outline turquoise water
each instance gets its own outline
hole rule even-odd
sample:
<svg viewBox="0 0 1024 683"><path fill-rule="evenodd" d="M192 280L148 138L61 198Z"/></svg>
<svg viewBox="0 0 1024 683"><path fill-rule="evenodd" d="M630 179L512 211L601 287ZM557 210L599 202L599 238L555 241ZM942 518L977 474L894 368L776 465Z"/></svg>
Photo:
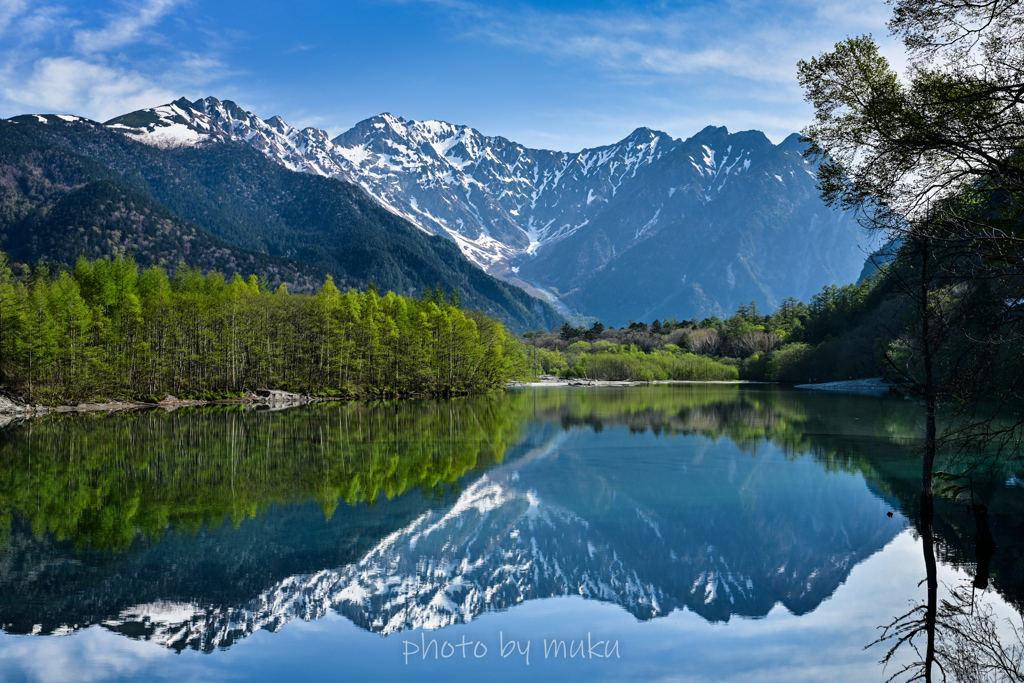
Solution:
<svg viewBox="0 0 1024 683"><path fill-rule="evenodd" d="M9 522L0 568L0 679L13 681L204 680L522 680L837 681L885 680L895 669L879 666L878 629L924 596L924 565L916 527L916 406L898 399L731 386L656 386L624 389L524 389L482 399L366 405L317 405L276 412L217 410L55 418L8 426L0 435L0 510ZM1024 489L1003 475L977 484L977 497L988 499L998 547L984 599L1001 615L1013 617L1024 593L1016 523ZM973 525L966 505L947 500L936 507L941 580L951 586L973 579Z"/></svg>

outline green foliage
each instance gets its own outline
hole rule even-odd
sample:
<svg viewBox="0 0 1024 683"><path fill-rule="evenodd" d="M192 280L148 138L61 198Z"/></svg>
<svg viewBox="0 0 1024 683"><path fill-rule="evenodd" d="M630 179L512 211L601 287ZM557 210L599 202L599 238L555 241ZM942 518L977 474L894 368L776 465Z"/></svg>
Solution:
<svg viewBox="0 0 1024 683"><path fill-rule="evenodd" d="M229 521L235 525L277 504L317 500L328 519L340 502L351 504L393 497L417 488L432 496L468 474L502 461L508 447L519 439L523 411L488 397L444 401L405 401L389 403L321 403L273 413L234 406L169 412L158 410L120 414L54 414L0 433L0 520L17 517L27 522L38 536L44 533L96 548L125 548L140 534L159 538L169 526L185 533Z"/></svg>
<svg viewBox="0 0 1024 683"><path fill-rule="evenodd" d="M229 283L222 274L181 267L172 279L158 266L140 272L133 260L121 258L92 261L80 259L72 273L62 272L53 280L45 269L39 269L27 284L14 283L0 260L0 349L5 350L1 367L5 384L34 402L163 396L223 397L267 386L311 394L347 397L477 393L499 388L528 370L523 348L500 323L481 313L462 311L449 302L401 297L391 292L381 297L376 290L340 292L329 275L316 295L291 295L284 284L273 290L254 276L245 281L237 274Z"/></svg>
<svg viewBox="0 0 1024 683"><path fill-rule="evenodd" d="M531 361L534 365L534 375L537 376L541 374L554 374L560 372L568 367L568 362L563 354L558 350L550 350L536 347L532 347L529 351Z"/></svg>
<svg viewBox="0 0 1024 683"><path fill-rule="evenodd" d="M876 350L898 336L903 325L892 321L902 314L901 304L889 279L876 276L845 286L828 285L813 297L809 305L789 297L771 315L762 314L756 302L739 305L735 314L724 320L714 317L683 322L673 319L651 322L631 321L628 327L617 330L595 326L589 330L564 325L558 335L533 332L523 335L531 355L536 361L537 372L557 372L563 376L608 379L740 379L754 381L819 382L881 376L886 373ZM714 364L692 368L696 356ZM677 357L673 368L665 367L665 356ZM604 354L627 354L616 358L602 358Z"/></svg>
<svg viewBox="0 0 1024 683"><path fill-rule="evenodd" d="M812 344L817 344L830 337L836 337L857 323L859 319L876 301L869 296L872 292L875 284L875 280L867 280L859 284L851 284L840 287L835 285L827 286L813 297L803 323L802 341Z"/></svg>
<svg viewBox="0 0 1024 683"><path fill-rule="evenodd" d="M763 381L769 378L769 361L770 355L767 353L763 354L756 353L743 360L739 367L739 373L740 379L755 381Z"/></svg>
<svg viewBox="0 0 1024 683"><path fill-rule="evenodd" d="M668 351L656 351L646 354L635 348L619 346L604 352L592 353L582 353L574 365L563 370L560 374L566 377L581 377L604 380L660 381L671 380L699 381L703 380L730 381L740 379L736 368L727 366L708 358L689 353L679 354Z"/></svg>
<svg viewBox="0 0 1024 683"><path fill-rule="evenodd" d="M792 382L808 382L813 379L808 377L804 366L812 352L812 347L805 343L794 343L783 346L773 356L768 366L768 376L775 381Z"/></svg>

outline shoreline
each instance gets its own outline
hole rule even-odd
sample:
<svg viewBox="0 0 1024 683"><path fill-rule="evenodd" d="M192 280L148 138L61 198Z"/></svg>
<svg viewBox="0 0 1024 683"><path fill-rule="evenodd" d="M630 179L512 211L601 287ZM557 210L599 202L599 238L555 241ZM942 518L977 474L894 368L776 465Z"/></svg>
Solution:
<svg viewBox="0 0 1024 683"><path fill-rule="evenodd" d="M326 400L343 400L339 397L314 397L276 390L259 390L243 397L219 399L182 399L169 395L157 402L151 402L131 400L114 400L99 402L83 402L75 404L51 406L42 404L30 404L0 393L0 416L11 417L24 417L39 416L54 413L115 412L145 409L159 408L169 411L184 407L218 405L287 406L291 406Z"/></svg>
<svg viewBox="0 0 1024 683"><path fill-rule="evenodd" d="M537 381L511 383L505 388L616 387L628 387L648 385L676 385L699 384L734 385L773 385L796 389L823 391L834 391L873 394L883 394L898 389L880 378L870 378L819 383L791 384L769 381L745 380L658 380L654 381L620 380L595 380L575 378L567 379L549 375L540 377Z"/></svg>
<svg viewBox="0 0 1024 683"><path fill-rule="evenodd" d="M151 409L162 409L169 412L181 408L223 405L249 406L265 410L277 410L320 402L423 398L438 398L443 396L411 394L382 397L332 396L312 396L279 390L259 389L244 397L217 399L183 399L168 395L156 403L132 400L117 400L101 402L84 402L72 405L49 406L40 404L30 404L0 393L0 426L11 419L33 417L56 413L116 412ZM654 381L566 379L548 375L529 382L515 381L506 385L504 389L531 388L565 388L580 387L595 388L703 384L728 385L774 385L778 382L746 380L658 380ZM879 394L891 391L894 387L877 378L820 383L792 385L792 388L813 390Z"/></svg>
<svg viewBox="0 0 1024 683"><path fill-rule="evenodd" d="M835 391L872 394L883 394L897 390L895 385L887 383L881 377L862 379L794 385L795 389L805 389L821 391Z"/></svg>
<svg viewBox="0 0 1024 683"><path fill-rule="evenodd" d="M440 395L424 394L409 394L382 396L313 396L272 389L258 389L242 397L215 399L184 399L169 395L157 402L130 400L112 400L100 402L84 402L73 404L52 406L41 404L30 404L4 394L0 392L0 428L12 419L35 417L56 413L121 412L150 409L161 409L168 412L181 408L213 406L249 406L261 410L272 411L320 402L347 402L354 401L451 397L466 395L458 393Z"/></svg>
<svg viewBox="0 0 1024 683"><path fill-rule="evenodd" d="M658 380L652 381L628 380L596 380L575 378L571 379L559 378L555 376L541 376L537 381L525 382L517 382L506 385L506 388L577 387L628 387L652 385L716 384L723 385L767 385L776 384L773 382L746 380Z"/></svg>

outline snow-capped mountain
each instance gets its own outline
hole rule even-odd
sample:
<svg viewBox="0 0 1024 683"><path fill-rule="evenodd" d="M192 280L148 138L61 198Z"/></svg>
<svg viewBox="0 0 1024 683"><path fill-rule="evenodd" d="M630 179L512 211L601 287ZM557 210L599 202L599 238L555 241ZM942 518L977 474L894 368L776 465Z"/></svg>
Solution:
<svg viewBox="0 0 1024 683"><path fill-rule="evenodd" d="M823 285L855 281L864 257L858 246L862 236L854 221L825 208L817 194L813 167L800 157L797 135L776 146L756 131L730 135L724 128L708 128L686 141L642 127L617 143L573 153L531 149L504 138L486 136L471 127L438 121L413 121L387 114L371 117L331 140L322 129L292 127L277 116L264 120L230 102L209 97L191 102L183 98L169 104L128 114L106 123L109 127L153 146L176 147L231 141L251 146L289 169L345 180L358 185L381 204L427 232L452 238L469 259L491 274L553 299L585 290L592 275L622 288L611 262L638 247L659 271L663 255L642 247L664 230L703 243L723 241L722 266L697 279L695 263L656 286L664 288L685 277L721 310L755 298L768 308L789 295L807 299ZM799 235L793 271L804 274L796 279L756 276L737 287L735 273L754 257L776 260L794 252L788 233ZM599 316L608 314L581 293L574 304L581 312ZM674 316L696 315L700 306L687 299ZM751 192L752 186L768 185L768 193ZM655 305L650 312L667 316Z"/></svg>
<svg viewBox="0 0 1024 683"><path fill-rule="evenodd" d="M409 219L438 234L448 233L459 242L467 256L495 274L507 273L505 260L520 253L531 254L578 231L587 224L642 167L657 161L678 142L663 133L640 128L618 144L572 154L542 150L533 150L500 137L486 137L472 128L437 121L415 122L385 114L360 123L333 141L339 154L353 165L353 176L372 195L403 210Z"/></svg>
<svg viewBox="0 0 1024 683"><path fill-rule="evenodd" d="M486 270L520 253L533 253L538 247L568 236L587 224L642 167L652 163L681 142L661 133L641 128L619 143L574 154L530 149L501 137L487 137L472 128L438 121L408 121L387 113L368 119L331 141L323 129L296 129L275 116L265 121L230 102L210 97L191 103L184 99L114 119L106 125L141 141L160 147L181 147L217 141L232 141L246 143L292 170L345 179L359 185L378 201L431 234L447 235L457 242L469 258Z"/></svg>

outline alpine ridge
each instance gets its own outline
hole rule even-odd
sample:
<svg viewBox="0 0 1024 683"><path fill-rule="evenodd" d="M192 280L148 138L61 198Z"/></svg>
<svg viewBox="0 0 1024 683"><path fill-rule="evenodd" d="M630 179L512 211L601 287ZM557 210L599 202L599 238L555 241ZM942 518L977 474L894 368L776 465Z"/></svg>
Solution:
<svg viewBox="0 0 1024 683"><path fill-rule="evenodd" d="M758 131L734 133L710 126L685 141L647 128L638 128L618 143L572 153L531 149L502 137L486 136L471 127L438 121L412 121L386 113L364 120L332 140L319 128L296 129L277 116L264 120L230 102L209 97L191 102L185 99L115 118L105 125L137 140L159 147L199 146L229 141L249 146L291 170L340 179L358 185L383 206L426 232L453 240L465 256L485 271L575 311L621 325L628 317L684 317L722 314L751 299L768 308L790 296L806 299L825 285L855 281L863 263L865 235L850 215L826 208L818 196L814 165L801 157L802 144L795 134L776 146Z"/></svg>
<svg viewBox="0 0 1024 683"><path fill-rule="evenodd" d="M285 285L305 292L319 287L329 273L342 288L375 285L380 289L417 297L427 290L457 291L463 305L504 321L513 331L558 327L564 322L551 306L515 286L490 276L470 262L448 238L430 235L385 208L351 183L289 170L248 145L218 144L170 148L141 144L102 124L77 117L25 115L0 121L0 247L14 260L73 268L79 256L99 258L129 255L141 266L161 265L173 271L184 265L231 276L265 275L269 286Z"/></svg>

